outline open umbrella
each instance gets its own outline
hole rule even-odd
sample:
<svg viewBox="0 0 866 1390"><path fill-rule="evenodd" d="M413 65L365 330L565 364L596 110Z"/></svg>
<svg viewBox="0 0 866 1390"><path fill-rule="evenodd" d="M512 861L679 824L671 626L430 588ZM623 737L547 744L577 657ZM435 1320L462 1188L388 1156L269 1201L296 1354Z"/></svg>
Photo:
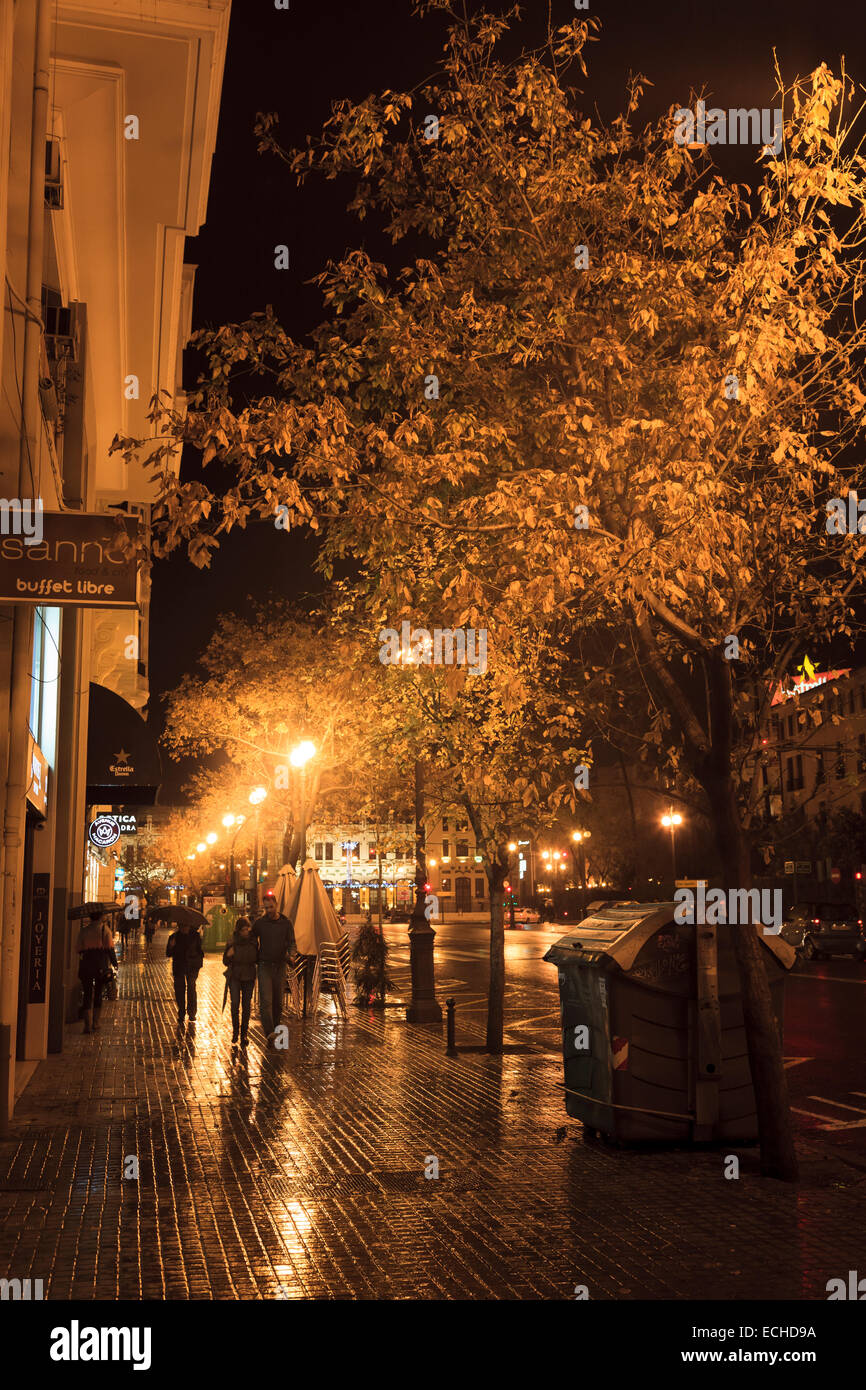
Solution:
<svg viewBox="0 0 866 1390"><path fill-rule="evenodd" d="M77 920L87 918L93 915L106 915L124 911L124 904L101 902L86 902L70 909L67 915L67 920Z"/></svg>
<svg viewBox="0 0 866 1390"><path fill-rule="evenodd" d="M158 907L148 911L148 917L150 921L161 921L178 925L191 925L197 927L210 926L209 920L204 914L197 910L184 905Z"/></svg>
<svg viewBox="0 0 866 1390"><path fill-rule="evenodd" d="M339 943L344 933L312 859L308 859L292 885L281 911L293 922L298 951L305 955L317 955L321 944L327 942Z"/></svg>

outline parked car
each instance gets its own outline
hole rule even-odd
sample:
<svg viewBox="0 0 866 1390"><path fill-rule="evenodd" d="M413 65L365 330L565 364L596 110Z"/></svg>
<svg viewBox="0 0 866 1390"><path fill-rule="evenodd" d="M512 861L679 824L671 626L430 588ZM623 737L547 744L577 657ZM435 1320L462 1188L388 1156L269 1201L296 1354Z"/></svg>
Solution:
<svg viewBox="0 0 866 1390"><path fill-rule="evenodd" d="M525 929L540 922L540 915L536 910L526 907L516 908L514 914L514 923L515 929ZM507 929L511 926L510 911L506 908L505 917L505 925Z"/></svg>
<svg viewBox="0 0 866 1390"><path fill-rule="evenodd" d="M851 956L861 961L866 960L866 939L863 928L863 921L852 903L835 903L824 901L813 901L798 904L789 910L780 933L782 939L792 946L808 960L814 960L833 955Z"/></svg>
<svg viewBox="0 0 866 1390"><path fill-rule="evenodd" d="M411 910L407 908L392 908L383 913L383 921L396 924L405 924L410 922L411 918Z"/></svg>

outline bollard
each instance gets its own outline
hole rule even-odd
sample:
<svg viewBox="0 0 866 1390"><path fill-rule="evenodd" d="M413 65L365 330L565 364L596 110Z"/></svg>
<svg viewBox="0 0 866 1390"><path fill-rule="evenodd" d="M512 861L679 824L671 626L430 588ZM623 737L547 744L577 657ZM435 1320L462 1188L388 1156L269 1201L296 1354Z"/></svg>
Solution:
<svg viewBox="0 0 866 1390"><path fill-rule="evenodd" d="M457 1051L455 1041L455 1000L453 997L446 999L447 1021L447 1042L446 1053L454 1055Z"/></svg>

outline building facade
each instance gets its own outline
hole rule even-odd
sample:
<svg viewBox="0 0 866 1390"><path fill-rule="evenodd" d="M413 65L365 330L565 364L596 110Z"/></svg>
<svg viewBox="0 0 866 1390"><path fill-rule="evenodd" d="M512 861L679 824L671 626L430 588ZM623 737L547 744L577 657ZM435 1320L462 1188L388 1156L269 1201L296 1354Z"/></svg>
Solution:
<svg viewBox="0 0 866 1390"><path fill-rule="evenodd" d="M0 1125L8 1121L17 1088L38 1059L62 1047L64 1021L75 1015L77 960L68 912L88 893L112 899L117 867L101 844L89 858L85 846L96 811L157 796L158 766L141 713L148 699L149 588L145 572L124 554L115 519L147 535L153 488L144 464L128 464L110 448L116 435L150 436L149 403L155 393L182 409L181 352L190 326L194 268L184 263L184 238L197 235L204 218L216 134L230 0L0 0L0 260L4 308L0 322L0 617L0 683L8 708L0 729L4 803L0 916ZM132 584L129 592L99 576L113 565ZM113 699L114 724L93 717ZM33 578L53 566L57 581Z"/></svg>
<svg viewBox="0 0 866 1390"><path fill-rule="evenodd" d="M446 918L451 914L468 912L483 913L489 911L489 891L483 858L476 843L474 833L463 810L450 810L445 813L429 820L426 826L426 862L431 891L439 900L440 914Z"/></svg>
<svg viewBox="0 0 866 1390"><path fill-rule="evenodd" d="M406 908L410 910L414 900L415 864L415 828L408 823L394 822L378 829L366 822L353 822L336 825L315 821L307 832L307 853L316 865L321 879L334 905L350 913L377 912L380 901L383 909Z"/></svg>
<svg viewBox="0 0 866 1390"><path fill-rule="evenodd" d="M859 817L866 816L866 666L817 671L812 667L796 681L782 683L774 693L768 719L762 733L756 780L757 801L768 836L762 851L767 873L773 873L796 898L829 884L845 895L861 891L862 880L855 880L855 873L866 873L866 842L858 829ZM841 841L832 828L852 812L855 822Z"/></svg>

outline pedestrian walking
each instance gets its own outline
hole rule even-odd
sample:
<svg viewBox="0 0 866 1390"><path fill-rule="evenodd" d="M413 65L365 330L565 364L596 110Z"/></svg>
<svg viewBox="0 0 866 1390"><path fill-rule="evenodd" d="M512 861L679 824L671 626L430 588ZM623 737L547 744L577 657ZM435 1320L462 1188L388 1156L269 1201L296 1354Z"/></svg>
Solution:
<svg viewBox="0 0 866 1390"><path fill-rule="evenodd" d="M232 1045L237 1044L240 1036L240 1046L247 1047L248 1031L252 1000L256 979L259 950L249 919L240 916L236 923L232 939L223 954L223 962L226 967L226 981L231 1003L231 1013L233 1030Z"/></svg>
<svg viewBox="0 0 866 1390"><path fill-rule="evenodd" d="M84 1034L90 1034L99 1030L99 1020L103 992L112 966L116 968L117 964L113 934L102 913L93 911L79 929L77 944L79 955L79 978L83 988Z"/></svg>
<svg viewBox="0 0 866 1390"><path fill-rule="evenodd" d="M198 928L190 924L182 924L169 938L166 947L166 956L172 959L173 980L178 1012L178 1030L183 1027L186 1014L190 1025L194 1025L197 1012L197 999L196 980L204 960L201 934Z"/></svg>
<svg viewBox="0 0 866 1390"><path fill-rule="evenodd" d="M258 978L261 1025L270 1046L280 1024L284 1002L287 962L297 955L293 923L280 913L273 895L265 899L264 912L254 924L253 935L258 947Z"/></svg>
<svg viewBox="0 0 866 1390"><path fill-rule="evenodd" d="M152 944L156 929L156 921L151 919L149 915L145 915L144 922L144 928L145 942L148 947Z"/></svg>

